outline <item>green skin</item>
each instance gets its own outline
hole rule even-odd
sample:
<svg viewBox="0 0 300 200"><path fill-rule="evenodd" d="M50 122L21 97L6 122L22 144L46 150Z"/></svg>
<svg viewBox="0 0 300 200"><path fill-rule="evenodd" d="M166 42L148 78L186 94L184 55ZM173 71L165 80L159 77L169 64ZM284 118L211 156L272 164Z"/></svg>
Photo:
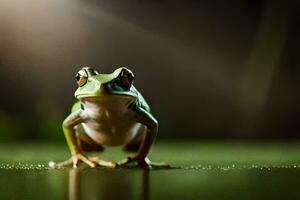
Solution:
<svg viewBox="0 0 300 200"><path fill-rule="evenodd" d="M75 169L81 161L92 167L101 166L114 168L118 166L123 166L132 163L147 168L155 166L165 167L169 165L161 164L154 164L146 157L158 131L158 123L151 113L150 108L143 97L133 85L133 80L134 76L130 70L124 67L119 68L110 74L100 74L91 68L85 67L78 72L76 78L79 86L75 93L75 97L79 100L73 105L71 114L63 121L63 131L70 150L72 155L70 159L60 163L49 162L50 167L57 168L68 166L73 166ZM88 157L85 153L90 151L84 151L83 144L88 148L95 147L103 150L103 146L134 145L138 144L137 155L133 157L129 157L117 163L112 161L107 161L103 160L98 157Z"/></svg>

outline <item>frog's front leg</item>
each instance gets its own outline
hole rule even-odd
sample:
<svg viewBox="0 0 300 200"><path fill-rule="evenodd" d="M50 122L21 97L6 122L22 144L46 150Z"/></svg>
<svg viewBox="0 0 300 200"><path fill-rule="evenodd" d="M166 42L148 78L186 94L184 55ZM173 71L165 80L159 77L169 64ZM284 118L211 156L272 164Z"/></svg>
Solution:
<svg viewBox="0 0 300 200"><path fill-rule="evenodd" d="M116 167L116 163L111 162L103 161L94 157L89 157L84 154L79 142L80 141L78 137L76 136L74 127L79 124L83 122L84 122L81 109L80 109L71 114L64 120L63 125L63 131L68 145L72 155L71 158L63 162L57 163L51 162L50 161L49 166L53 168L60 168L73 165L73 168L77 168L79 162L83 162L90 166L91 167L95 167L97 164L101 166L112 167Z"/></svg>
<svg viewBox="0 0 300 200"><path fill-rule="evenodd" d="M154 141L158 131L158 123L156 119L148 112L142 108L133 108L135 112L135 117L136 121L146 126L147 127L147 131L144 140L141 145L138 153L136 157L131 158L129 157L119 162L118 165L123 166L121 165L126 165L130 163L136 162L139 166L146 168L157 167L169 167L169 165L164 163L161 164L157 163L152 163L147 157L147 155L153 142Z"/></svg>
<svg viewBox="0 0 300 200"><path fill-rule="evenodd" d="M63 124L63 131L68 145L72 155L71 158L63 162L57 163L51 162L50 161L49 166L53 168L59 168L67 166L73 165L74 168L77 168L78 162L81 161L87 164L92 167L93 167L97 166L92 161L88 159L88 157L83 154L77 142L77 140L74 127L84 121L81 115L82 115L82 111L81 110L77 110L69 115L64 121Z"/></svg>

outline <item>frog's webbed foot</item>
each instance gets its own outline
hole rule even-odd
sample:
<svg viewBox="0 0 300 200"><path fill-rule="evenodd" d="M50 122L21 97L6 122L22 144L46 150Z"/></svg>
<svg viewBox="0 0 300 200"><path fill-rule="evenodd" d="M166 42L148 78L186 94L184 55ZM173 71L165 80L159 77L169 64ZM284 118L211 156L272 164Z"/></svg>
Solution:
<svg viewBox="0 0 300 200"><path fill-rule="evenodd" d="M91 167L93 168L97 166L97 165L107 167L115 168L117 165L116 163L102 160L100 158L96 157L88 157L81 153L80 153L73 155L71 158L65 161L58 163L56 163L52 161L49 162L49 167L52 168L60 168L69 167L73 166L73 168L77 168L79 163L81 162L85 163Z"/></svg>
<svg viewBox="0 0 300 200"><path fill-rule="evenodd" d="M98 164L100 166L112 168L116 168L117 167L117 163L116 162L108 161L103 160L98 157L89 157L90 160L94 163Z"/></svg>
<svg viewBox="0 0 300 200"><path fill-rule="evenodd" d="M124 166L128 166L132 165L136 163L136 166L139 167L146 169L155 169L170 168L171 166L169 164L165 163L159 163L151 162L147 157L141 160L140 160L136 157L130 158L132 157L128 157L123 160L119 162L118 161L118 165L122 167Z"/></svg>
<svg viewBox="0 0 300 200"><path fill-rule="evenodd" d="M49 162L49 167L52 168L61 168L73 166L73 168L77 168L79 163L81 162L85 163L91 167L93 168L96 167L96 164L86 156L85 155L81 153L73 154L71 158L67 160L62 162L56 163L52 161Z"/></svg>

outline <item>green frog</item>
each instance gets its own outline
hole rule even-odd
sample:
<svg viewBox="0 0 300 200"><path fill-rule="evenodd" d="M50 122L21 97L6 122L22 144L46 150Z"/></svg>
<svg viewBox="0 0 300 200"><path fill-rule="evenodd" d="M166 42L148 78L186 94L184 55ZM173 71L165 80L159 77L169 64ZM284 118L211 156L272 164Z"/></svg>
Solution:
<svg viewBox="0 0 300 200"><path fill-rule="evenodd" d="M102 74L89 67L84 67L76 74L76 79L78 86L74 96L79 100L73 105L71 113L64 121L62 126L65 137L71 153L71 158L63 162L57 163L50 161L49 166L53 168L60 168L72 165L75 169L81 161L92 167L100 166L114 168L118 166L125 166L132 163L142 167L150 168L154 166L163 167L167 167L167 164L154 164L146 157L158 131L158 122L151 113L149 106L143 97L134 86L134 75L131 70L125 67L118 68L112 74ZM101 151L107 146L120 146L121 144L125 150L134 150L138 152L136 156L126 158L118 163L113 161L107 161L97 157L87 156L87 153L93 151Z"/></svg>

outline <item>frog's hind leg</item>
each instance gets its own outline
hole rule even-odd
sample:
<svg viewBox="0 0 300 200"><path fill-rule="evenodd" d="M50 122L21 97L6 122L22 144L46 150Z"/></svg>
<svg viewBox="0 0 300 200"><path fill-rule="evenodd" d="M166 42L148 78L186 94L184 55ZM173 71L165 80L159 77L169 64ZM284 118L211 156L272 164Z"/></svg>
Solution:
<svg viewBox="0 0 300 200"><path fill-rule="evenodd" d="M143 142L145 137L146 131L145 127L141 127L136 136L128 143L123 147L123 150L129 152L138 152Z"/></svg>
<svg viewBox="0 0 300 200"><path fill-rule="evenodd" d="M65 161L57 163L52 161L49 162L49 167L52 168L62 168L74 165L74 156L78 156L77 159L79 158L82 162L83 161L92 167L95 167L96 165L105 167L114 168L118 165L114 162L109 161L105 161L99 158L100 157L91 156L87 156L83 153L98 152L104 151L104 147L102 145L95 142L87 135L84 132L77 128L75 132L75 138L76 146L78 147L79 151L80 154L76 155L74 155L69 159Z"/></svg>
<svg viewBox="0 0 300 200"><path fill-rule="evenodd" d="M79 131L77 130L75 131L76 139L76 144L80 151L81 152L86 152L84 153L93 152L100 152L104 150L104 147L101 145L94 142L89 136L84 133L79 133ZM49 162L49 166L52 168L61 168L65 167L72 166L74 161L73 158L71 158L67 160L62 162L57 163L52 161ZM97 158L97 161L95 157L86 157L88 163L89 161L90 165L98 164L100 165L98 160Z"/></svg>
<svg viewBox="0 0 300 200"><path fill-rule="evenodd" d="M84 134L83 134L76 132L76 137L78 145L82 151L87 152L100 152L104 150L104 147L101 145L94 142L88 135Z"/></svg>
<svg viewBox="0 0 300 200"><path fill-rule="evenodd" d="M104 148L103 146L99 144L94 142L88 135L79 133L76 133L77 137L77 142L82 151L87 152L100 152L104 150ZM103 160L96 156L91 156L93 157L89 157L89 160L101 166L115 168L117 164L114 162L107 161Z"/></svg>
<svg viewBox="0 0 300 200"><path fill-rule="evenodd" d="M136 136L127 144L123 147L123 150L129 152L138 152L140 149L142 145L145 140L146 131L147 131L145 126L141 126ZM151 160L147 157L146 156L144 162L139 163L138 166L142 168L148 169L153 168L157 169L162 168L170 168L170 165L166 163L160 163L149 161ZM121 166L130 160L130 158L127 158L117 163Z"/></svg>

